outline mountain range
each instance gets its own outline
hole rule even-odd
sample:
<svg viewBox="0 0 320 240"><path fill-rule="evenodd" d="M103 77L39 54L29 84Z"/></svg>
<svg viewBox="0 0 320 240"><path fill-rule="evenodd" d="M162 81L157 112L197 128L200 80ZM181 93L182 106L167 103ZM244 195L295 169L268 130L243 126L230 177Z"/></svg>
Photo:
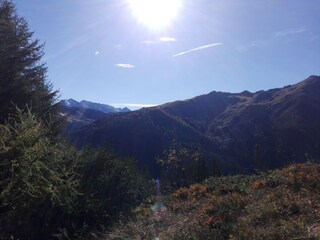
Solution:
<svg viewBox="0 0 320 240"><path fill-rule="evenodd" d="M79 102L73 99L68 99L66 100L62 100L60 103L62 106L70 108L75 108L86 109L95 110L106 113L113 113L130 112L130 109L126 108L128 107L122 108L116 108L112 106L106 104L96 103L84 100L83 100Z"/></svg>
<svg viewBox="0 0 320 240"><path fill-rule="evenodd" d="M138 165L147 167L153 176L159 175L159 167L156 160L167 156L168 151L173 147L188 149L192 153L201 153L207 165L219 166L223 173L247 173L259 169L265 169L276 168L293 162L316 161L320 159L320 76L311 76L305 80L297 84L269 90L252 93L248 91L237 93L213 92L183 101L178 101L136 111L110 115L106 115L86 125L76 128L69 132L70 141L80 147L90 145L94 147L107 147L113 149L122 156L131 156L137 161Z"/></svg>
<svg viewBox="0 0 320 240"><path fill-rule="evenodd" d="M60 111L63 116L67 116L67 124L64 132L69 132L89 124L95 121L106 117L112 114L117 114L126 112L130 112L130 109L126 108L116 108L112 106L105 104L96 103L84 100L79 102L73 99L69 99L60 101Z"/></svg>

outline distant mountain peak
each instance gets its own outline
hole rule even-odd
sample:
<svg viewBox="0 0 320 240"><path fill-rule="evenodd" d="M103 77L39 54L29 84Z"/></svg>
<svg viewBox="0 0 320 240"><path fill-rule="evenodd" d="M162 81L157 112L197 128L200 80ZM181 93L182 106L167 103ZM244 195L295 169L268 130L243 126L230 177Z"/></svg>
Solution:
<svg viewBox="0 0 320 240"><path fill-rule="evenodd" d="M83 100L79 102L73 99L67 99L61 101L61 104L66 107L73 107L77 108L90 109L100 111L106 113L115 113L128 112L131 110L126 107L124 108L116 108L110 105L92 102L85 100Z"/></svg>
<svg viewBox="0 0 320 240"><path fill-rule="evenodd" d="M66 99L68 100L63 100L61 101L64 106L71 106L79 103L73 99Z"/></svg>
<svg viewBox="0 0 320 240"><path fill-rule="evenodd" d="M301 85L308 86L319 86L320 84L320 76L312 75L308 77L308 78L301 82L295 85L297 86Z"/></svg>
<svg viewBox="0 0 320 240"><path fill-rule="evenodd" d="M131 110L129 108L125 107L121 110L123 110L123 112L130 112Z"/></svg>
<svg viewBox="0 0 320 240"><path fill-rule="evenodd" d="M247 90L244 91L239 94L242 96L248 97L252 97L254 94Z"/></svg>

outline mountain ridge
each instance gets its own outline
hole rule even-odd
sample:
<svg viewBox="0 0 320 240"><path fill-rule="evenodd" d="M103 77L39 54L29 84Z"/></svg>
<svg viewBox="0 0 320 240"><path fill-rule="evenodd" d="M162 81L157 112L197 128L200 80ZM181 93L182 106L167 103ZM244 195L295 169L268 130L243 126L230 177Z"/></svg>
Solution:
<svg viewBox="0 0 320 240"><path fill-rule="evenodd" d="M61 100L59 104L60 104L60 115L68 117L64 128L64 132L68 135L69 133L100 119L107 117L108 115L117 114L122 114L131 110L127 108L116 108L112 106L105 104L96 103L84 100L79 102L73 99L69 99L65 100Z"/></svg>
<svg viewBox="0 0 320 240"><path fill-rule="evenodd" d="M293 85L252 93L245 91L238 93L213 92L183 101L178 101L136 111L130 112L115 116L108 116L97 121L72 133L70 138L72 142L81 147L87 144L97 147L111 147L124 156L133 156L140 165L147 165L153 174L158 174L158 169L155 159L161 157L172 145L173 141L178 142L181 147L196 149L205 153L207 166L217 161L224 173L250 172L257 168L273 168L282 166L291 161L299 162L306 160L307 156L320 159L320 100L319 96L320 88L320 76L311 76L305 80Z"/></svg>
<svg viewBox="0 0 320 240"><path fill-rule="evenodd" d="M112 106L111 105L98 103L85 100L82 100L79 102L73 99L66 99L60 101L60 104L65 107L74 107L79 108L97 110L106 113L112 113L127 112L132 111L126 107L124 108L116 108Z"/></svg>

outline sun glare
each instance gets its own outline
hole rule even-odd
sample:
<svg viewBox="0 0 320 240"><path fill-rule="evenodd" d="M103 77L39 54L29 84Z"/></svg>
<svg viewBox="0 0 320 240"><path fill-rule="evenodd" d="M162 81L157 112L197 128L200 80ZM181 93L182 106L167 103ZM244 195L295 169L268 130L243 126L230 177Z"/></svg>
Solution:
<svg viewBox="0 0 320 240"><path fill-rule="evenodd" d="M171 23L177 15L181 6L181 0L129 0L130 5L134 14L137 18L139 22L154 30L164 28L171 24Z"/></svg>

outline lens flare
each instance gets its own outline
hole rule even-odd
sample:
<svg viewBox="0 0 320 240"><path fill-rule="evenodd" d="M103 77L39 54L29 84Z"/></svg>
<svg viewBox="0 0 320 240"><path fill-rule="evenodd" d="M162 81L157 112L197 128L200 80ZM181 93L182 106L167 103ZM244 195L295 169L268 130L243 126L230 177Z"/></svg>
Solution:
<svg viewBox="0 0 320 240"><path fill-rule="evenodd" d="M161 196L161 192L160 181L159 178L156 182L156 190L157 196L155 204L152 207L151 205L151 210L153 211L155 219L158 220L160 220L165 212L167 208L165 206L162 202Z"/></svg>

